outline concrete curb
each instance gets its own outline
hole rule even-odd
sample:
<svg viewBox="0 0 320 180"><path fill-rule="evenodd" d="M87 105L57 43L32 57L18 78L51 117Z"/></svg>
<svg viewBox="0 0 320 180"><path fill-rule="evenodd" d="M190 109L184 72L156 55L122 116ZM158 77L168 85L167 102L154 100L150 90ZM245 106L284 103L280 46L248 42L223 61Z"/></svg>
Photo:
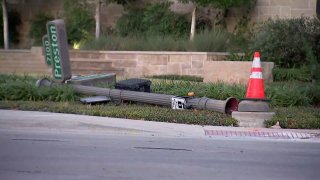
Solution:
<svg viewBox="0 0 320 180"><path fill-rule="evenodd" d="M0 128L5 129L20 128L30 128L28 129L51 131L51 130L68 131L87 131L99 133L134 135L152 136L173 137L196 138L221 137L247 137L262 138L285 139L309 139L320 140L320 130L285 129L252 128L236 127L210 126L190 125L148 121L123 119L117 118L101 117L81 115L57 113L30 111L2 110L0 108Z"/></svg>
<svg viewBox="0 0 320 180"><path fill-rule="evenodd" d="M223 130L216 130L218 129L211 130L205 129L205 134L208 136L213 136L234 137L265 137L279 139L309 139L320 138L320 133L310 130L312 131L303 131L299 132L299 131L291 129L276 129L278 130L271 129L261 128L258 128L254 129L247 129L229 130L231 129Z"/></svg>

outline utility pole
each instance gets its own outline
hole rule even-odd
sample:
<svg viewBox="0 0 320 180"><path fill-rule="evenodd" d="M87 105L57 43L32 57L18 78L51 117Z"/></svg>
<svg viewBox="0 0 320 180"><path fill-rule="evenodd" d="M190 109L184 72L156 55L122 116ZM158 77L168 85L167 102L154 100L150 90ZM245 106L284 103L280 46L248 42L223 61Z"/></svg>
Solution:
<svg viewBox="0 0 320 180"><path fill-rule="evenodd" d="M190 33L190 40L192 41L194 38L196 27L196 5L194 5L194 8L192 14L191 28Z"/></svg>
<svg viewBox="0 0 320 180"><path fill-rule="evenodd" d="M100 0L96 0L96 6L95 17L96 25L95 38L98 39L99 39L100 35L100 31L101 27L100 29L101 26L100 21L101 23L100 18L101 2Z"/></svg>
<svg viewBox="0 0 320 180"><path fill-rule="evenodd" d="M4 43L4 47L5 49L9 49L9 35L8 24L8 20L7 9L6 0L2 0L2 4L3 18L3 29Z"/></svg>

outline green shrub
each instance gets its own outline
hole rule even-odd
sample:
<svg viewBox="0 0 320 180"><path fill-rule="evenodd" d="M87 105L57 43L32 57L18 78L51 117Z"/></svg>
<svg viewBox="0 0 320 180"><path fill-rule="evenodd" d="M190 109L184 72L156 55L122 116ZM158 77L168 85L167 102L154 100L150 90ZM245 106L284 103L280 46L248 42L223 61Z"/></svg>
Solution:
<svg viewBox="0 0 320 180"><path fill-rule="evenodd" d="M35 83L36 79L36 78L33 77L28 75L24 75L10 74L0 74L0 84L2 84L13 81L33 82L34 81Z"/></svg>
<svg viewBox="0 0 320 180"><path fill-rule="evenodd" d="M54 102L14 101L0 101L0 108L12 109L31 110L65 113L82 114L94 116L99 116L120 118L137 119L149 121L156 121L176 123L193 124L209 125L224 126L237 126L237 121L229 116L228 115L216 112L203 110L201 111L187 110L179 111L175 110L165 107L154 106L148 105L126 104L121 104L121 106L111 103L100 105L90 106L92 105L83 105L79 103L71 102Z"/></svg>
<svg viewBox="0 0 320 180"><path fill-rule="evenodd" d="M183 39L181 39L177 40L169 36L163 37L159 36L137 37L134 36L130 37L123 37L111 35L107 37L103 36L101 37L97 40L91 40L87 41L79 47L81 48L79 49L90 50L115 50L138 51L186 51L186 46L187 40Z"/></svg>
<svg viewBox="0 0 320 180"><path fill-rule="evenodd" d="M68 38L69 43L72 44L80 42L86 40L90 38L95 26L94 27L95 19L94 21L93 16L90 12L90 7L86 2L85 0L68 0L64 2L64 16L66 23L66 27Z"/></svg>
<svg viewBox="0 0 320 180"><path fill-rule="evenodd" d="M298 81L307 82L311 82L311 71L309 67L305 66L304 66L300 68L275 68L273 69L273 73L274 81Z"/></svg>
<svg viewBox="0 0 320 180"><path fill-rule="evenodd" d="M51 88L42 88L38 89L35 87L35 83L26 82L18 81L15 82L13 81L4 84L0 84L0 100L14 100L35 101L75 101L78 97L75 93L70 87L62 86Z"/></svg>
<svg viewBox="0 0 320 180"><path fill-rule="evenodd" d="M200 16L201 17L197 17L196 26L196 32L211 31L212 29L212 23L210 19L208 18L207 18Z"/></svg>
<svg viewBox="0 0 320 180"><path fill-rule="evenodd" d="M310 85L306 87L307 95L308 96L310 100L310 104L316 106L320 107L320 85Z"/></svg>
<svg viewBox="0 0 320 180"><path fill-rule="evenodd" d="M182 96L186 96L188 92L195 92L196 96L201 97L205 96L209 98L218 99L224 100L229 97L235 97L241 99L245 97L246 89L245 85L230 85L222 83L204 83L185 81L161 80L159 81L153 81L152 86L152 91L156 93L169 94L177 95ZM283 83L279 83L267 84L265 91L267 98L271 99L271 106L276 107L304 106L313 105L319 105L320 93L318 91L320 87L309 84L303 83L294 83L296 82L288 83L289 82Z"/></svg>
<svg viewBox="0 0 320 180"><path fill-rule="evenodd" d="M198 82L182 81L164 80L161 80L159 81L154 81L152 84L152 91L156 93L169 94L181 96L186 96L188 92L193 92L199 97L206 97L216 99L225 99L229 97L243 98L245 94L245 87L241 85L229 85L222 83L202 83Z"/></svg>
<svg viewBox="0 0 320 180"><path fill-rule="evenodd" d="M272 126L278 122L282 128L299 129L320 129L320 113L319 108L301 107L291 107L287 108L278 108L274 109L276 114L270 121L266 121L267 128L268 127Z"/></svg>
<svg viewBox="0 0 320 180"><path fill-rule="evenodd" d="M275 62L277 66L285 68L299 67L300 66L310 64L310 54L308 58L307 53L308 49L305 47L309 47L319 63L320 59L320 21L314 18L312 19L304 17L300 18L292 19L283 19L269 20L265 22L256 29L256 33L252 40L252 45L251 50L254 51L258 50L261 51L261 56L264 61L270 61Z"/></svg>
<svg viewBox="0 0 320 180"><path fill-rule="evenodd" d="M47 35L46 24L47 22L53 20L54 18L52 15L44 13L45 12L38 12L35 17L31 20L31 26L29 34L30 37L34 39L34 45L41 45L42 43L42 38L46 33Z"/></svg>
<svg viewBox="0 0 320 180"><path fill-rule="evenodd" d="M230 61L252 61L253 53L238 53L230 52L230 54L231 55L227 56L227 60Z"/></svg>
<svg viewBox="0 0 320 180"><path fill-rule="evenodd" d="M185 45L186 41L182 39L178 39L178 40L173 37L169 36L161 36L157 35L153 36L150 35L150 36L138 38L139 37L133 38L129 38L131 39L125 43L127 44L123 44L122 49L132 51L136 50L145 51L185 51ZM124 40L127 39L126 37Z"/></svg>
<svg viewBox="0 0 320 180"><path fill-rule="evenodd" d="M117 22L116 27L116 31L119 35L124 36L146 36L144 35L151 36L171 36L176 38L179 37L183 37L188 35L188 30L189 24L187 20L182 16L178 15L169 10L170 4L169 2L163 2L161 3L154 3L148 6L144 9L130 9L127 14L124 14Z"/></svg>
<svg viewBox="0 0 320 180"><path fill-rule="evenodd" d="M36 89L34 86L36 79L28 76L6 75L0 75L0 100L33 100L40 101L44 100L55 101L74 101L80 96L67 86L62 86L51 88L44 88ZM153 79L152 82L151 88L154 93L182 96L186 96L188 92L194 92L199 97L205 97L224 100L231 96L239 99L244 98L246 90L245 85L230 85L222 83L206 83L190 81L188 76L188 81L178 80L163 80ZM265 85L266 96L271 100L271 105L274 107L307 106L312 105L316 106L320 104L320 86L309 83L293 82L280 82ZM105 87L102 84L101 87Z"/></svg>
<svg viewBox="0 0 320 180"><path fill-rule="evenodd" d="M189 31L188 29L189 27L189 22L182 16L180 16L172 12L169 8L171 3L167 2L163 2L165 3L156 3L146 7L146 9L144 13L143 23L147 28L148 26L147 33L148 34L155 35L159 35L163 36L168 35L176 37L180 37L187 36Z"/></svg>
<svg viewBox="0 0 320 180"><path fill-rule="evenodd" d="M55 87L47 88L45 87L37 89L37 91L39 95L39 100L46 101L63 102L70 101L68 102L77 101L75 100L79 99L79 95L76 93L74 91L71 87L67 86L59 86Z"/></svg>
<svg viewBox="0 0 320 180"><path fill-rule="evenodd" d="M36 101L74 101L80 96L74 92L70 87L66 86L59 86L51 88L36 88L35 84L36 78L24 75L25 76L14 75L10 75L0 74L0 100L13 100Z"/></svg>
<svg viewBox="0 0 320 180"><path fill-rule="evenodd" d="M141 9L131 9L127 12L129 13L124 14L117 20L116 27L116 32L121 36L137 36L142 35L143 32L145 32L147 27L145 27L142 21L142 20L144 17L144 11Z"/></svg>
<svg viewBox="0 0 320 180"><path fill-rule="evenodd" d="M213 52L221 52L226 50L228 45L227 40L228 35L226 32L218 31L214 31L210 32L206 31L195 36L194 41L189 41L186 37L178 38L171 36L150 35L142 36L131 36L123 37L112 35L107 37L103 36L97 40L91 39L80 45L80 49L89 50L115 50L138 51L190 51Z"/></svg>
<svg viewBox="0 0 320 180"><path fill-rule="evenodd" d="M277 84L273 84L269 86L266 86L266 94L269 99L271 99L271 105L274 106L278 107L301 106L305 106L310 105L310 97L307 96L308 94L305 84L285 83L281 83Z"/></svg>
<svg viewBox="0 0 320 180"><path fill-rule="evenodd" d="M210 31L210 32L206 30L195 35L193 40L190 44L190 48L189 51L211 52L223 52L227 50L228 44L228 33L220 30L212 31Z"/></svg>
<svg viewBox="0 0 320 180"><path fill-rule="evenodd" d="M122 43L124 39L121 37L111 36L105 37L107 36L100 36L100 38L98 39L90 39L86 41L82 44L80 44L80 49L91 50L121 50ZM127 40L126 42L130 41L131 40Z"/></svg>

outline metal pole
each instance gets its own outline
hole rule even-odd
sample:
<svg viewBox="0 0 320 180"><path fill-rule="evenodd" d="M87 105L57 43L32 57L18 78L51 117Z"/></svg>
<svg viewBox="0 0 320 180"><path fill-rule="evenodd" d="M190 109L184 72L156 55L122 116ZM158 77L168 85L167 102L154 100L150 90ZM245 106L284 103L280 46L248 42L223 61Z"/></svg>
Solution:
<svg viewBox="0 0 320 180"><path fill-rule="evenodd" d="M78 85L74 84L70 84L75 91L82 94L89 95L105 96L109 97L114 101L118 101L125 100L158 105L167 106L171 106L171 101L174 95L170 95L151 93L140 92L115 89L104 88L89 86ZM226 100L217 100L204 97L200 98L186 97L187 105L188 107L196 109L211 110L223 113L229 114L233 111L236 111L238 107L238 102L236 98L231 97ZM37 87L44 86L50 86L55 85L45 78L37 81Z"/></svg>

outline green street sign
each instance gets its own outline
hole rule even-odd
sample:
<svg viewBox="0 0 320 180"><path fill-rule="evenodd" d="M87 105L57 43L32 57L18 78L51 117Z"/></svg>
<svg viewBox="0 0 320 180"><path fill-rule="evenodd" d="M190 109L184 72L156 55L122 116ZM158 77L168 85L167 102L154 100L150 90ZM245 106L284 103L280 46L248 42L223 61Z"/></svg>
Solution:
<svg viewBox="0 0 320 180"><path fill-rule="evenodd" d="M55 79L61 82L65 82L66 80L71 79L72 74L71 73L71 72L68 47L67 39L67 35L65 30L64 21L60 19L52 21L51 21L47 23L47 30L49 38L52 63L53 71L53 75Z"/></svg>
<svg viewBox="0 0 320 180"><path fill-rule="evenodd" d="M57 29L55 25L56 24L48 24L48 28L50 40L51 44L52 56L54 67L54 78L59 80L62 79L62 72L61 65L60 54L58 46Z"/></svg>
<svg viewBox="0 0 320 180"><path fill-rule="evenodd" d="M42 39L44 52L45 60L46 64L49 66L51 66L52 62L51 55L51 51L50 42L48 36L49 35L44 35Z"/></svg>

